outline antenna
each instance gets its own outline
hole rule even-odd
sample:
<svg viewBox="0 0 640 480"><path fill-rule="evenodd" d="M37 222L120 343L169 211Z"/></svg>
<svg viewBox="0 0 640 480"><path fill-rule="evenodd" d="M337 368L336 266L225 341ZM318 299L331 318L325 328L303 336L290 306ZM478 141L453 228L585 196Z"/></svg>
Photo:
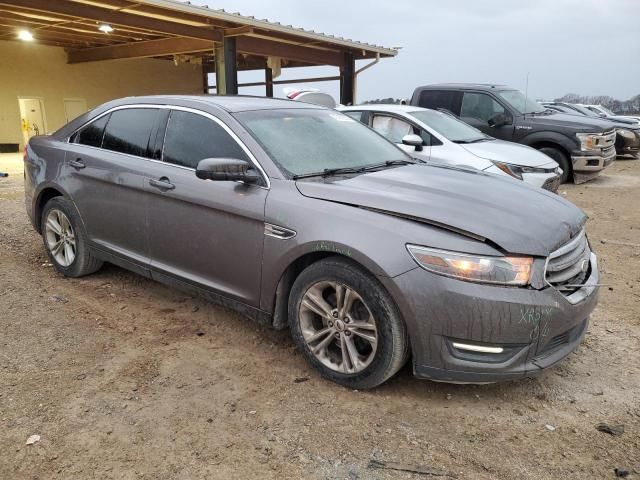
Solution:
<svg viewBox="0 0 640 480"><path fill-rule="evenodd" d="M526 118L526 110L527 110L526 106L526 102L528 99L528 90L529 76L529 72L527 72L526 77L525 96L525 101L524 110L525 110L524 114L524 118Z"/></svg>

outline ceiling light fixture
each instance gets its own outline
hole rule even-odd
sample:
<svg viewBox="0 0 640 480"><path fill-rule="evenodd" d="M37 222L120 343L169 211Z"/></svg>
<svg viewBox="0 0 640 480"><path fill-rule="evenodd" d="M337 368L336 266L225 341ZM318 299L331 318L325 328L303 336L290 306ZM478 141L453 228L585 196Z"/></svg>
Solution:
<svg viewBox="0 0 640 480"><path fill-rule="evenodd" d="M30 31L26 30L20 30L18 33L18 39L22 40L23 41L33 41L34 39L33 35Z"/></svg>
<svg viewBox="0 0 640 480"><path fill-rule="evenodd" d="M107 34L111 33L114 30L112 26L108 24L101 24L97 29L106 34Z"/></svg>

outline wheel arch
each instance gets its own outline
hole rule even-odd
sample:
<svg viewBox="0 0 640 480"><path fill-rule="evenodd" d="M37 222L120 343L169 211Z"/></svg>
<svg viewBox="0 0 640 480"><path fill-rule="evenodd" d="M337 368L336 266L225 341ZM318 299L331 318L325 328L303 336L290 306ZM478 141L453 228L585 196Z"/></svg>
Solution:
<svg viewBox="0 0 640 480"><path fill-rule="evenodd" d="M571 152L577 148L577 144L572 143L568 137L555 132L534 132L518 140L523 144L538 149L546 147L556 148L564 153L569 161L571 160Z"/></svg>
<svg viewBox="0 0 640 480"><path fill-rule="evenodd" d="M277 330L285 329L288 325L288 306L291 289L295 281L305 268L317 262L327 258L339 258L356 266L376 278L375 273L362 262L342 252L328 251L310 251L302 254L289 263L281 275L277 284L272 301L272 325Z"/></svg>
<svg viewBox="0 0 640 480"><path fill-rule="evenodd" d="M61 196L65 198L65 196L61 189L53 186L49 186L42 189L38 194L34 203L34 222L37 233L42 233L42 213L45 206L47 202L53 198Z"/></svg>

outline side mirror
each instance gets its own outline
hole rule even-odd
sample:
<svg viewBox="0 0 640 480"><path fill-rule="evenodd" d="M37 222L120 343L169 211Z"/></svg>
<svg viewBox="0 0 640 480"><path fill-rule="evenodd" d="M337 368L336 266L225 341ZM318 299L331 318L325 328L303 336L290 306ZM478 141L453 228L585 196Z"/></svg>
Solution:
<svg viewBox="0 0 640 480"><path fill-rule="evenodd" d="M407 134L409 135L405 135L402 139L402 142L404 145L416 147L415 148L416 151L421 151L424 143L423 139L419 135L413 134Z"/></svg>
<svg viewBox="0 0 640 480"><path fill-rule="evenodd" d="M260 178L251 167L250 163L244 160L228 158L208 158L200 161L197 166L196 171L196 176L201 179L205 179L217 181L242 181L246 183L256 183Z"/></svg>
<svg viewBox="0 0 640 480"><path fill-rule="evenodd" d="M499 113L489 118L487 122L490 127L497 128L508 124L510 122L509 121L506 115L502 113Z"/></svg>

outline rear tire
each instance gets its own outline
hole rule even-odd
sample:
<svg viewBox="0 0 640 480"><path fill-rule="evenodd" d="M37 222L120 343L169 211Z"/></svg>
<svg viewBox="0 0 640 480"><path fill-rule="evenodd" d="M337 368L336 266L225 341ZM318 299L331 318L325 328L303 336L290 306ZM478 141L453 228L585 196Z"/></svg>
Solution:
<svg viewBox="0 0 640 480"><path fill-rule="evenodd" d="M49 200L44 207L41 220L43 241L50 261L58 272L69 277L81 277L95 272L101 268L103 262L92 255L88 247L87 237L78 213L72 203L63 197L59 196Z"/></svg>
<svg viewBox="0 0 640 480"><path fill-rule="evenodd" d="M561 183L565 183L572 179L573 173L571 165L566 154L562 151L556 148L552 147L543 147L538 150L551 158L558 163L563 172L560 179Z"/></svg>
<svg viewBox="0 0 640 480"><path fill-rule="evenodd" d="M288 310L289 323L294 341L306 359L322 376L351 389L368 389L378 386L393 376L407 361L409 354L409 341L406 327L394 302L382 285L371 275L353 263L339 257L330 257L310 265L296 278L290 295Z"/></svg>

